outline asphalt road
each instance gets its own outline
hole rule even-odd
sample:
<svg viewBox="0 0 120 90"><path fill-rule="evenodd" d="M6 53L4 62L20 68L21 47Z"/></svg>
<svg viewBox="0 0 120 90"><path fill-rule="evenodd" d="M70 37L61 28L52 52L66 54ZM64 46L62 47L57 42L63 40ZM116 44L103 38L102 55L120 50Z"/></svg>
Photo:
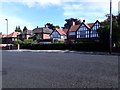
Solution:
<svg viewBox="0 0 120 90"><path fill-rule="evenodd" d="M118 56L102 55L91 55L87 54L67 53L56 53L28 52L7 51L6 51L3 51L3 58L2 56L3 63L2 83L3 88L86 88L84 87L91 88L112 88L110 87L117 88L118 86Z"/></svg>

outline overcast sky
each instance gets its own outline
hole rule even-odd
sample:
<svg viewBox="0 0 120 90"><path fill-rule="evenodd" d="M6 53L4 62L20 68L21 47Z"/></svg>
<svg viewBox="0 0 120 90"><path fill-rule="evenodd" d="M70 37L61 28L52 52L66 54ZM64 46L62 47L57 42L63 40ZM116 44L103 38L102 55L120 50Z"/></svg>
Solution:
<svg viewBox="0 0 120 90"><path fill-rule="evenodd" d="M22 30L24 26L28 26L26 27L31 30L37 26L41 27L45 25L43 24L50 23L51 23L55 25L60 25L61 27L63 26L65 22L64 20L67 18L72 18L70 17L81 19L81 20L85 19L87 24L88 23L94 22L97 20L101 21L105 19L105 14L108 14L109 12L109 1L111 0L0 0L0 32L3 32L1 33L6 34L6 23L5 19L8 19L9 27L9 33L13 32L14 31L16 26L20 25ZM118 12L118 1L120 1L120 0L112 0L113 4L112 5L113 9L113 14L115 14L115 16Z"/></svg>

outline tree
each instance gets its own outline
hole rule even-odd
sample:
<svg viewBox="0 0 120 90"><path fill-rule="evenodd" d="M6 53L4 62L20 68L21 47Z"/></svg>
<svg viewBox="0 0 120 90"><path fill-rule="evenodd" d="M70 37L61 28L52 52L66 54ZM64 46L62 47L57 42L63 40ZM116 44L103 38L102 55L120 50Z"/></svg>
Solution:
<svg viewBox="0 0 120 90"><path fill-rule="evenodd" d="M118 15L118 19L117 20L120 27L120 12Z"/></svg>
<svg viewBox="0 0 120 90"><path fill-rule="evenodd" d="M98 32L101 44L102 43L109 44L109 37L110 33L109 35L110 31L110 17L111 16L107 15L107 19L102 22L101 21L101 26L98 30ZM112 19L113 20L112 23L113 23L112 28L112 43L114 44L115 42L115 44L120 41L120 27L119 20L118 16L120 15L114 16L113 14Z"/></svg>
<svg viewBox="0 0 120 90"><path fill-rule="evenodd" d="M73 24L74 21L75 25L77 25L81 24L81 20L80 19L70 18L69 19L65 19L66 23L64 24L64 28L69 29Z"/></svg>
<svg viewBox="0 0 120 90"><path fill-rule="evenodd" d="M28 30L26 26L24 26L23 31L23 32L27 30Z"/></svg>
<svg viewBox="0 0 120 90"><path fill-rule="evenodd" d="M22 31L19 25L18 27L16 26L15 32L22 32Z"/></svg>
<svg viewBox="0 0 120 90"><path fill-rule="evenodd" d="M61 26L57 25L54 27L60 29L60 27Z"/></svg>
<svg viewBox="0 0 120 90"><path fill-rule="evenodd" d="M44 25L46 26L44 27L48 27L49 29L53 29L54 31L55 27L53 24L49 23L48 23Z"/></svg>

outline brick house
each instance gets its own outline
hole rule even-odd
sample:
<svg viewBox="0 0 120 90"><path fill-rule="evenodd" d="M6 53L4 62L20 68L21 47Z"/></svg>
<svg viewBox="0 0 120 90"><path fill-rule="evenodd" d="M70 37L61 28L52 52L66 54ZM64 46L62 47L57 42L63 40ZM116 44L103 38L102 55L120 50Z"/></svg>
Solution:
<svg viewBox="0 0 120 90"><path fill-rule="evenodd" d="M34 29L33 30L32 39L35 40L39 41L38 42L38 44L41 40L43 42L48 40L49 42L50 40L50 34L51 34L53 30L48 28L49 27L38 27Z"/></svg>

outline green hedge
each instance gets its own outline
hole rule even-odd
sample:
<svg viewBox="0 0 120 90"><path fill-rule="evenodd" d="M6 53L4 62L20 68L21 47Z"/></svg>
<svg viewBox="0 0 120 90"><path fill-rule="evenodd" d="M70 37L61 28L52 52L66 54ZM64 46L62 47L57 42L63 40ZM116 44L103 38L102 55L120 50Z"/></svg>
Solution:
<svg viewBox="0 0 120 90"><path fill-rule="evenodd" d="M22 44L21 47L22 49L26 49L39 50L68 50L83 51L109 51L109 46L105 44L95 43L85 42L87 43L83 43L69 44Z"/></svg>

